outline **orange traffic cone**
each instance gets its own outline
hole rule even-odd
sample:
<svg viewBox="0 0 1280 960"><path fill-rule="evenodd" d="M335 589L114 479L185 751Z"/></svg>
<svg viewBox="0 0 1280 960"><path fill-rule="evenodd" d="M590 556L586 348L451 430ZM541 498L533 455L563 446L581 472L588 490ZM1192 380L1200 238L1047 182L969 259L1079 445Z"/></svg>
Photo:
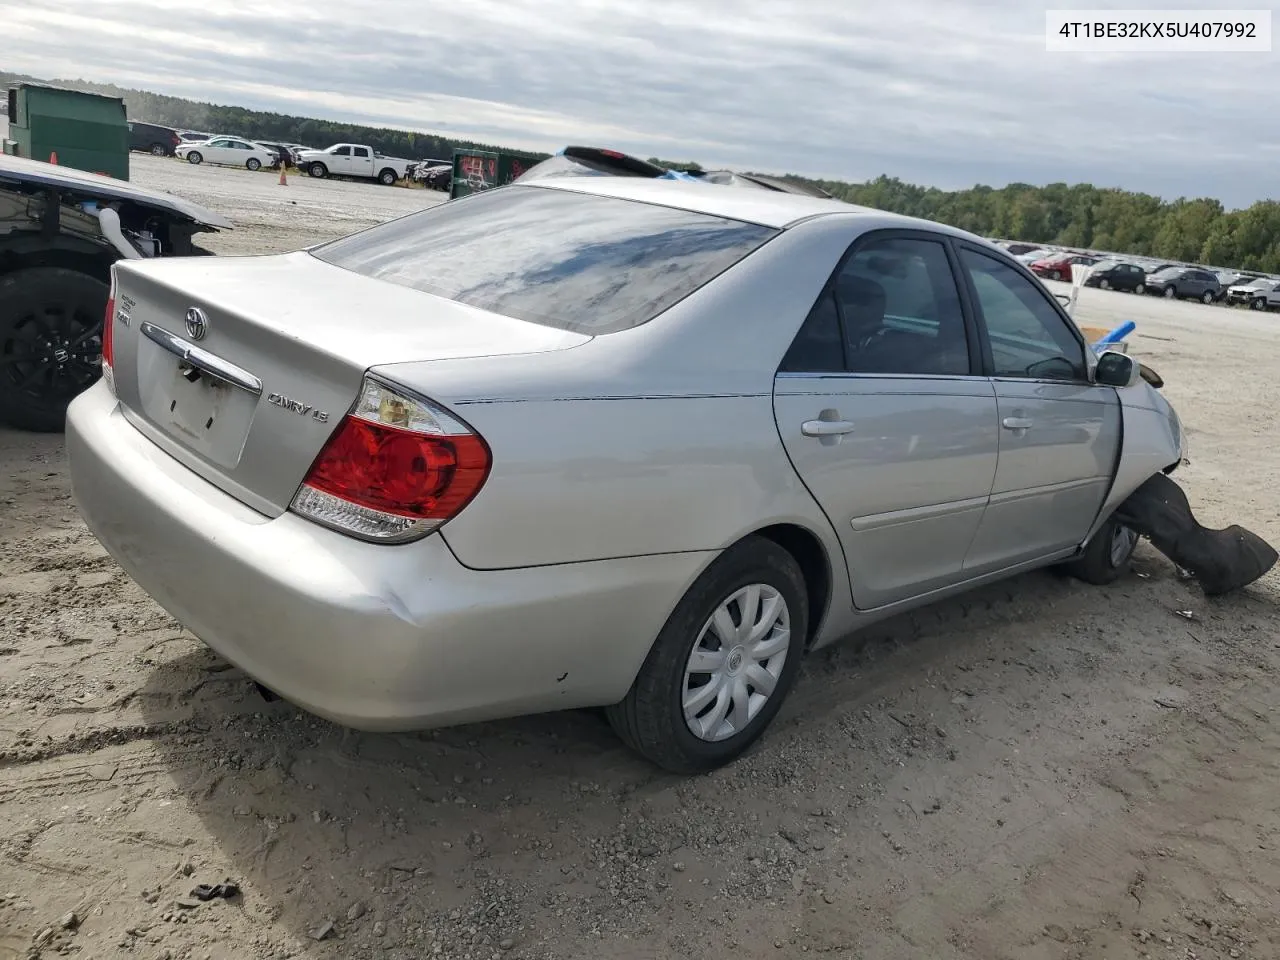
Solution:
<svg viewBox="0 0 1280 960"><path fill-rule="evenodd" d="M279 185L287 186L286 163L282 160L280 164L280 168Z"/></svg>
<svg viewBox="0 0 1280 960"><path fill-rule="evenodd" d="M52 151L49 159L49 163L53 165L57 165L58 163L56 151Z"/></svg>

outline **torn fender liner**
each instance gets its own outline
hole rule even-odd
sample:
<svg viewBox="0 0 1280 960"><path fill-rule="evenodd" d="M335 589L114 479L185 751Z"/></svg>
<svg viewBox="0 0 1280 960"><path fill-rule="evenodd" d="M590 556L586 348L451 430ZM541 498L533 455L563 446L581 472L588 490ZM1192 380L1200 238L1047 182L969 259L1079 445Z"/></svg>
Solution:
<svg viewBox="0 0 1280 960"><path fill-rule="evenodd" d="M1220 530L1212 530L1202 526L1194 517L1185 494L1177 483L1164 474L1156 474L1147 480L1116 509L1115 518L1121 523L1150 540L1155 547L1172 561L1193 573L1207 595L1220 595L1252 583L1270 570L1280 558L1275 550L1259 536L1237 525Z"/></svg>

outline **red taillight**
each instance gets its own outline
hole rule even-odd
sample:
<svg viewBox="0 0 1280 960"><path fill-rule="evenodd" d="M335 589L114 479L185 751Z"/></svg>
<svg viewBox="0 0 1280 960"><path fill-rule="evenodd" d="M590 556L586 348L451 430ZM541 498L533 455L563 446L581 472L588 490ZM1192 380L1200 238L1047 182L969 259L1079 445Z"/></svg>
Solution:
<svg viewBox="0 0 1280 960"><path fill-rule="evenodd" d="M113 335L115 315L115 295L116 291L115 274L113 269L111 275L111 284L104 314L103 326L101 336L101 366L103 378L114 392L113 359Z"/></svg>
<svg viewBox="0 0 1280 960"><path fill-rule="evenodd" d="M346 416L320 452L290 507L294 512L331 527L372 541L401 542L424 536L459 513L478 493L490 473L491 455L483 439L448 412L426 400L408 397L375 380L366 379L356 409Z"/></svg>

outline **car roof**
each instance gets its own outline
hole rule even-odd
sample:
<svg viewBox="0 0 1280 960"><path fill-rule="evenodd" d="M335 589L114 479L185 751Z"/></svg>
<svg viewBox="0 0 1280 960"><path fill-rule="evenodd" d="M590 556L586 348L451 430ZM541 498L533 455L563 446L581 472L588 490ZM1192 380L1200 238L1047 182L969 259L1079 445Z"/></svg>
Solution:
<svg viewBox="0 0 1280 960"><path fill-rule="evenodd" d="M512 186L516 189L554 189L629 200L674 208L781 229L814 217L837 215L864 215L892 221L903 228L925 228L932 231L982 240L974 235L934 222L888 213L881 210L830 200L770 190L734 189L704 183L631 177L584 177L549 178Z"/></svg>

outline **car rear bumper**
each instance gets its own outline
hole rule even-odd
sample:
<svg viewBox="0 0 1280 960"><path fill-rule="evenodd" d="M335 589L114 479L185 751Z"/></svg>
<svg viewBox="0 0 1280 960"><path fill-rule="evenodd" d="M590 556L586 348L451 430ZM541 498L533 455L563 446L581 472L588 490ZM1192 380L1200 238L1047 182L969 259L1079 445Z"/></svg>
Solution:
<svg viewBox="0 0 1280 960"><path fill-rule="evenodd" d="M70 404L66 435L74 496L89 528L137 583L203 641L256 680L302 708L347 726L370 730L406 730L612 702L622 699L670 611L713 554L688 553L496 571L475 571L461 565L438 534L401 547L355 541L289 513L273 519L257 513L183 467L130 426L105 383L99 383Z"/></svg>

